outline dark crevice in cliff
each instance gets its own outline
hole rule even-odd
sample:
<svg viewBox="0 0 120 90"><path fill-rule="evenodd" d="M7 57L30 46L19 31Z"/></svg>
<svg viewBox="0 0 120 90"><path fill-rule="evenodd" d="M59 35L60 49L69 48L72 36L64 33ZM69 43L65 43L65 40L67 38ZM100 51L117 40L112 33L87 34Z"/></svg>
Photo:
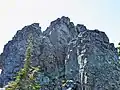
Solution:
<svg viewBox="0 0 120 90"><path fill-rule="evenodd" d="M27 45L27 39L30 33L33 37L33 44L32 61L32 65L35 66L40 66L42 71L42 72L39 77L40 84L43 85L49 84L49 88L48 86L44 86L41 90L45 90L46 87L49 90L54 90L55 88L59 90L66 90L71 88L75 88L71 90L100 90L98 89L105 90L113 90L110 88L115 88L116 90L120 89L120 86L118 82L120 79L118 78L120 74L120 72L115 69L115 67L118 68L116 65L118 65L118 55L117 50L112 43L109 43L109 40L107 36L104 32L97 30L88 30L84 25L80 24L74 25L74 23L70 21L71 20L67 17L63 16L64 17L59 18L52 22L51 23L49 27L44 31L42 32L40 27L38 23L34 23L28 26L26 26L21 30L17 31L16 35L12 38L14 39L10 41L5 45L3 52L0 57L0 60L1 66L3 70L1 76L0 83L6 86L9 81L13 80L13 76L15 76L15 72L17 72L20 70L24 63L25 53ZM62 81L66 81L63 84ZM115 62L116 64L113 63Z"/></svg>

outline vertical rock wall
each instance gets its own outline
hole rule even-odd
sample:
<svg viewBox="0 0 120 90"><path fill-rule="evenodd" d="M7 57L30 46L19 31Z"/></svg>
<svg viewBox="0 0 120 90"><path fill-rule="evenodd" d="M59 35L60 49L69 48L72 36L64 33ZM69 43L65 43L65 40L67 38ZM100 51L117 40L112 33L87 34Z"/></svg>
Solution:
<svg viewBox="0 0 120 90"><path fill-rule="evenodd" d="M120 88L119 84L120 82L120 75L118 62L119 63L117 50L112 43L109 43L109 40L105 33L97 30L89 31L91 30L86 30L84 31L79 33L78 37L69 43L68 55L66 58L66 64L65 62L66 70L66 78L74 81L75 82L79 83L79 90L119 90Z"/></svg>
<svg viewBox="0 0 120 90"><path fill-rule="evenodd" d="M0 61L2 62L2 69L3 69L0 80L1 85L7 85L8 82L14 80L14 78L13 78L19 70L23 67L24 63L25 53L27 45L27 40L29 35L32 34L33 38L33 45L32 60L31 64L34 66L40 66L41 68L41 73L37 76L39 76L38 79L42 87L42 90L119 90L120 88L120 83L119 85L120 80L119 76L120 76L119 62L118 57L117 50L112 43L109 43L109 40L105 33L97 30L89 30L83 25L79 24L75 26L70 20L68 17L64 17L59 18L52 22L51 23L49 27L43 32L41 32L41 29L37 23L31 24L33 25L26 26L21 30L18 31L11 41L10 41L5 45L4 50L0 57Z"/></svg>

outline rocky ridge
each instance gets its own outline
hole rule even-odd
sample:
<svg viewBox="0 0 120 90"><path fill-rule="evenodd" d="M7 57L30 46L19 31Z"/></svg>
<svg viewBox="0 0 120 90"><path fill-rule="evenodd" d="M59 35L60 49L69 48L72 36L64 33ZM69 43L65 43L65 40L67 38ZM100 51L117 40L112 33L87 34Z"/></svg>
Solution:
<svg viewBox="0 0 120 90"><path fill-rule="evenodd" d="M71 23L69 18L64 16L60 18L59 18L52 22L51 23L49 27L43 32L42 33L41 28L38 23L35 23L28 26L26 26L21 30L17 31L16 35L14 36L12 40L7 43L4 48L3 52L0 56L1 63L2 69L3 70L1 76L0 81L1 85L5 86L10 81L14 80L13 76L14 77L18 71L22 68L24 63L25 53L27 45L27 41L29 34L32 34L33 38L33 45L32 60L31 64L34 66L40 66L42 71L39 75L38 79L42 88L42 90L119 90L120 88L120 77L119 79L120 73L119 62L117 50L114 46L114 44L109 42L109 40L105 33L101 31L97 30L88 30L84 25L80 24L77 24L76 27L72 21Z"/></svg>

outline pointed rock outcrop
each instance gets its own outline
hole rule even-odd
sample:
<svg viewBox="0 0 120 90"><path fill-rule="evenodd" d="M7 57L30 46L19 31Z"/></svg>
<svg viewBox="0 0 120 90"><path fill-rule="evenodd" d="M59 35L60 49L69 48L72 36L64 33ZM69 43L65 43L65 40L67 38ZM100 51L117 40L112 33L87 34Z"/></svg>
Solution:
<svg viewBox="0 0 120 90"><path fill-rule="evenodd" d="M0 59L2 68L2 72L0 80L1 85L5 86L9 82L15 79L14 78L14 77L19 70L23 67L24 63L25 53L27 45L27 39L31 33L33 37L32 60L31 64L34 66L40 66L41 68L41 72L38 76L37 80L39 81L41 86L41 90L95 90L119 90L120 88L120 77L119 79L120 73L120 69L118 55L117 50L114 46L114 44L110 43L108 38L104 32L97 30L88 30L84 25L80 24L74 25L74 23L70 21L71 20L67 17L63 16L64 17L59 18L52 22L51 23L49 27L43 32L41 32L41 28L38 23L35 23L31 25L26 26L21 30L18 31L11 41L8 42L5 46L3 52L0 56Z"/></svg>

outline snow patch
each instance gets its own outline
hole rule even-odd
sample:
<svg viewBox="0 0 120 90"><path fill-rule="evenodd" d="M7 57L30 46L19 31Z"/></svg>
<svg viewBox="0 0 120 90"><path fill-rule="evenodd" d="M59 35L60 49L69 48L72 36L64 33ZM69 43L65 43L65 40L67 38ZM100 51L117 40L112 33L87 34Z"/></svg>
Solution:
<svg viewBox="0 0 120 90"><path fill-rule="evenodd" d="M2 70L1 68L0 71L0 75L2 71ZM0 90L1 90L1 89L0 88Z"/></svg>
<svg viewBox="0 0 120 90"><path fill-rule="evenodd" d="M69 51L72 52L72 50Z"/></svg>
<svg viewBox="0 0 120 90"><path fill-rule="evenodd" d="M67 57L69 60L70 55L68 53Z"/></svg>

